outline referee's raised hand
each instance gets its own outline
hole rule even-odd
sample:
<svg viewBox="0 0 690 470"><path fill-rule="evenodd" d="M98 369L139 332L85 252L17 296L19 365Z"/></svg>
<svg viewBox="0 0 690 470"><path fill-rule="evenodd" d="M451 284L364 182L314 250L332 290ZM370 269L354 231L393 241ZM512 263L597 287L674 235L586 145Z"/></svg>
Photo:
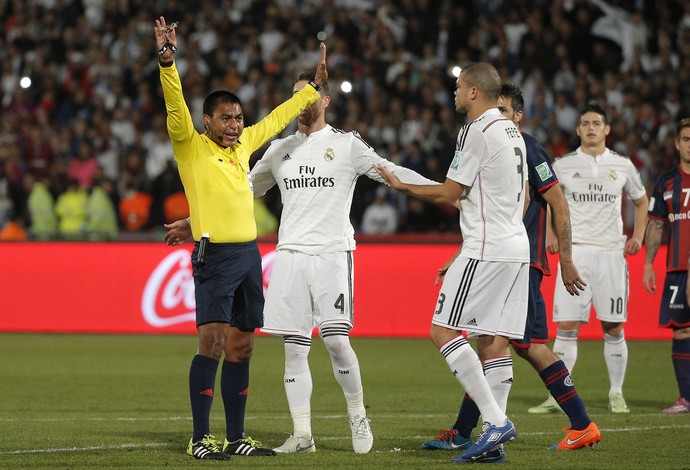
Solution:
<svg viewBox="0 0 690 470"><path fill-rule="evenodd" d="M162 16L156 20L156 26L154 29L157 47L159 51L159 60L165 62L172 61L177 46L175 28L178 24L174 21L171 25L166 24L165 18Z"/></svg>
<svg viewBox="0 0 690 470"><path fill-rule="evenodd" d="M314 82L319 86L325 83L328 78L328 74L326 66L326 46L322 41L320 44L320 50L321 52L319 62L316 69L316 73L314 78Z"/></svg>

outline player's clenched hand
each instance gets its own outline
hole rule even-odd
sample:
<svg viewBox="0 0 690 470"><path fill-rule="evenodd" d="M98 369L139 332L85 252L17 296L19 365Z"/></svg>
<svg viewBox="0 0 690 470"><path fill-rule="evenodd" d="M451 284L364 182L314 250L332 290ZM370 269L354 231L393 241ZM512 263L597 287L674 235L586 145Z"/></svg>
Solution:
<svg viewBox="0 0 690 470"><path fill-rule="evenodd" d="M319 86L326 82L328 78L328 74L326 64L326 46L322 41L320 44L320 57L319 62L317 66L314 82Z"/></svg>
<svg viewBox="0 0 690 470"><path fill-rule="evenodd" d="M402 184L398 177L391 171L382 164L378 163L373 165L373 167L378 174L383 178L388 185L395 189L400 189Z"/></svg>
<svg viewBox="0 0 690 470"><path fill-rule="evenodd" d="M559 247L558 238L555 236L549 236L547 233L546 247L547 251L551 254L555 254L559 252Z"/></svg>
<svg viewBox="0 0 690 470"><path fill-rule="evenodd" d="M192 239L192 233L190 225L187 223L186 219L181 219L169 224L164 224L164 227L169 231L163 236L163 241L171 246L175 246L184 243L184 242Z"/></svg>
<svg viewBox="0 0 690 470"><path fill-rule="evenodd" d="M625 254L628 255L633 255L637 254L640 250L642 245L642 243L640 240L636 240L631 238L632 239L627 240L625 246Z"/></svg>

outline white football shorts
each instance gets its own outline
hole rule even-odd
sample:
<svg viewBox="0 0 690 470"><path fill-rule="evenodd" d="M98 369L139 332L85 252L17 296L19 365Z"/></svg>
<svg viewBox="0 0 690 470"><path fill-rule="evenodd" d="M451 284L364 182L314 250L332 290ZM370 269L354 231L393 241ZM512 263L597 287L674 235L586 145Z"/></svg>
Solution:
<svg viewBox="0 0 690 470"><path fill-rule="evenodd" d="M601 321L616 323L624 323L627 319L627 308L629 292L628 275L628 267L623 250L609 251L604 251L577 246L573 246L573 260L578 270L580 275L587 285L579 296L571 296L566 290L562 282L558 282L561 278L561 267L559 262L554 297L553 321L557 322L566 321L577 321L588 323L592 304L596 312L596 318Z"/></svg>
<svg viewBox="0 0 690 470"><path fill-rule="evenodd" d="M314 326L319 326L330 323L346 324L351 328L353 324L353 278L354 270L352 252L339 252L316 255L310 255L290 250L278 250L276 254L266 295L264 311L264 326L260 331L279 336L294 335L311 337Z"/></svg>
<svg viewBox="0 0 690 470"><path fill-rule="evenodd" d="M526 323L529 288L529 263L489 261L482 261L466 258L458 258L449 268L445 276L437 301L432 323L449 329L466 331L470 336L482 335L499 336L515 339L523 338Z"/></svg>

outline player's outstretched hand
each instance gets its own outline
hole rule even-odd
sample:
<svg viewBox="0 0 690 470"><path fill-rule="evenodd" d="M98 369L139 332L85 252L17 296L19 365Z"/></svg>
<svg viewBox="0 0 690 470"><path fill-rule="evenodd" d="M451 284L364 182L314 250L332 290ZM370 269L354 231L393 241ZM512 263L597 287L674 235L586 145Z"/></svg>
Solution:
<svg viewBox="0 0 690 470"><path fill-rule="evenodd" d="M383 164L378 163L373 165L373 167L375 170L384 180L389 186L397 190L401 188L402 183L396 175Z"/></svg>
<svg viewBox="0 0 690 470"><path fill-rule="evenodd" d="M320 44L320 58L318 63L314 80L315 83L320 86L326 82L328 78L328 74L326 64L326 46L322 41Z"/></svg>
<svg viewBox="0 0 690 470"><path fill-rule="evenodd" d="M179 245L187 241L192 241L192 233L190 225L187 223L186 219L181 219L169 224L164 224L164 228L168 229L168 231L164 236L162 240L171 246Z"/></svg>

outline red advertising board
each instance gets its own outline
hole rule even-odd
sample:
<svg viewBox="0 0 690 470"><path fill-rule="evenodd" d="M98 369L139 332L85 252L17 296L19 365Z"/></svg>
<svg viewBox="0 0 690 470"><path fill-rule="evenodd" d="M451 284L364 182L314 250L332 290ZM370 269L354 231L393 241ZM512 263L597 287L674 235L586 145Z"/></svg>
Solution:
<svg viewBox="0 0 690 470"><path fill-rule="evenodd" d="M190 258L191 244L176 248L154 243L0 243L0 256L3 268L0 272L0 331L11 332L155 333L194 334L194 290ZM401 337L427 337L438 290L433 284L437 269L455 252L457 246L448 244L405 244L361 243L355 253L355 321L354 336ZM641 282L644 253L630 258L630 284L629 321L625 329L627 339L669 339L670 331L656 327L660 294L652 295L645 291ZM264 267L264 283L266 287L270 275L274 244L260 244ZM601 338L601 328L597 320L582 328L581 338ZM555 275L544 279L543 290L549 312L551 308ZM665 251L663 246L657 257L658 288L663 285ZM552 338L555 333L555 324L550 324ZM555 271L556 258L551 260Z"/></svg>

